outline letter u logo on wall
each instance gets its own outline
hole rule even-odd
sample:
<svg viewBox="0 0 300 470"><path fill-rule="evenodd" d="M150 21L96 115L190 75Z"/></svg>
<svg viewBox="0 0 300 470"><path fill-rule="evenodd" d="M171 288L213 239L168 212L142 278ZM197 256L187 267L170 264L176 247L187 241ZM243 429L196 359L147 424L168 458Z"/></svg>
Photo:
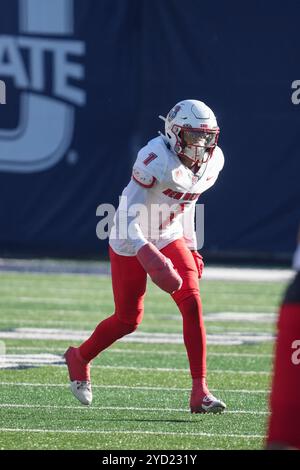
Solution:
<svg viewBox="0 0 300 470"><path fill-rule="evenodd" d="M23 173L40 171L48 169L60 161L70 147L73 137L75 118L75 106L83 106L86 101L86 92L70 82L79 81L84 78L84 66L78 59L83 57L85 52L85 44L81 41L72 39L74 23L73 0L19 0L19 36L0 35L0 78L10 77L16 89L20 90L20 109L17 127L13 129L0 129L0 171L19 172ZM46 94L46 84L50 82L46 76L45 58L51 57L51 81L52 85L51 96ZM7 93L6 101L9 108L9 97ZM73 62L70 57L77 56Z"/></svg>

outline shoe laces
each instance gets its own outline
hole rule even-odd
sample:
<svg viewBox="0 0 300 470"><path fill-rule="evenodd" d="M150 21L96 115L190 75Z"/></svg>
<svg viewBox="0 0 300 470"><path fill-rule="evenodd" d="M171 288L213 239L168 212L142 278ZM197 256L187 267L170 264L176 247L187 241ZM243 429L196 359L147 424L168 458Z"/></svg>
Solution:
<svg viewBox="0 0 300 470"><path fill-rule="evenodd" d="M86 390L90 392L91 392L91 382L87 381L77 381L76 386L77 386L77 390L84 389L82 390Z"/></svg>
<svg viewBox="0 0 300 470"><path fill-rule="evenodd" d="M212 403L210 402L215 401L215 397L213 395L209 394L210 395L206 395L203 399L203 403Z"/></svg>
<svg viewBox="0 0 300 470"><path fill-rule="evenodd" d="M219 401L219 399L215 397L212 393L208 393L210 394L206 395L207 398L214 401Z"/></svg>

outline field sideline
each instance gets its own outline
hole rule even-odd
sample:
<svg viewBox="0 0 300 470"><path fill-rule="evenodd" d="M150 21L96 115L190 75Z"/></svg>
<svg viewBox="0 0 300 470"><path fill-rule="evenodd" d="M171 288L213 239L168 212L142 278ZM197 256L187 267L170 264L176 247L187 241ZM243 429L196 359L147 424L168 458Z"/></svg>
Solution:
<svg viewBox="0 0 300 470"><path fill-rule="evenodd" d="M213 392L225 401L228 408L223 415L191 415L188 408L190 384L187 360L181 336L181 317L173 301L149 281L145 307L145 317L138 331L117 343L95 360L92 369L94 400L92 407L81 406L69 392L66 368L61 355L69 344L76 345L91 332L98 322L113 312L112 294L109 276L90 274L57 274L18 272L0 272L0 343L7 353L0 365L0 449L173 449L189 450L208 449L262 449L268 415L267 405L276 317L279 302L290 271L270 275L260 270L263 276L259 282L242 276L225 278L209 276L201 282L201 287L208 341L208 383Z"/></svg>

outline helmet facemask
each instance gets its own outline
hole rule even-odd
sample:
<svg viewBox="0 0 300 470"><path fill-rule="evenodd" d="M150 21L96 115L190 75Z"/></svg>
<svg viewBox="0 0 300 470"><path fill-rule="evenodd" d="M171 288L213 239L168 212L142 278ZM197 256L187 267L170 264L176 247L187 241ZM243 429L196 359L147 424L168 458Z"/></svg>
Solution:
<svg viewBox="0 0 300 470"><path fill-rule="evenodd" d="M203 126L203 128L192 128L188 126L179 126L174 124L172 127L172 131L176 138L176 144L174 149L179 157L186 157L200 165L207 162L211 156L213 151L217 144L219 133L219 128L211 129Z"/></svg>

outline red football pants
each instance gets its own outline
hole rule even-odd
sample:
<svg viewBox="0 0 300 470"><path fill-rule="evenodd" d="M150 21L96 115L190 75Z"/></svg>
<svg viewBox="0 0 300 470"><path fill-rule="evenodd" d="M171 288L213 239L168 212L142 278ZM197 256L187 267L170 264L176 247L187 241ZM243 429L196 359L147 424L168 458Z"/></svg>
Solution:
<svg viewBox="0 0 300 470"><path fill-rule="evenodd" d="M115 310L114 314L100 323L96 328L91 337L80 346L80 353L85 360L90 361L117 340L125 335L133 332L142 321L144 309L144 298L146 289L147 275L135 256L130 257L118 255L109 247L113 291L115 304ZM206 338L202 315L202 307L199 290L198 272L193 257L183 238L172 242L160 251L167 257L170 258L183 280L182 288L172 295L181 313L183 321L183 335L189 361L192 378L204 378L206 374Z"/></svg>
<svg viewBox="0 0 300 470"><path fill-rule="evenodd" d="M289 447L294 447L300 449L300 303L288 304L282 304L279 314L278 325L278 334L276 345L272 390L270 399L271 415L269 421L269 425L267 441L268 444L283 444Z"/></svg>

